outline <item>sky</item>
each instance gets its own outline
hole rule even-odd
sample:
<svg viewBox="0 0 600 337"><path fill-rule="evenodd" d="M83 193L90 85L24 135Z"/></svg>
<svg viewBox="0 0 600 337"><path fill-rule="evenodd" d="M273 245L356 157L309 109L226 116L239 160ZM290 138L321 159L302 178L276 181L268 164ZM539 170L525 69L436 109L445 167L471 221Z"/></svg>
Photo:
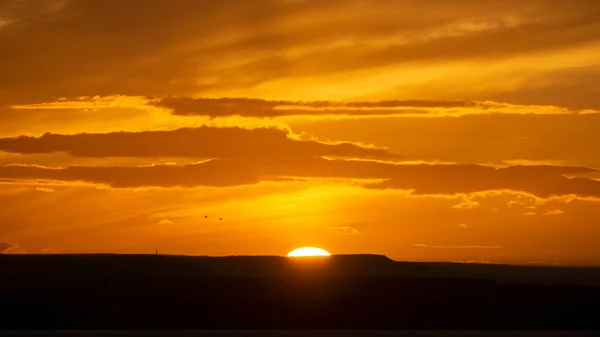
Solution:
<svg viewBox="0 0 600 337"><path fill-rule="evenodd" d="M0 0L0 253L155 253L201 255L284 255L297 247L316 246L335 254L382 253L395 260L560 265L600 265L600 19L599 0L227 0L35 0Z"/></svg>

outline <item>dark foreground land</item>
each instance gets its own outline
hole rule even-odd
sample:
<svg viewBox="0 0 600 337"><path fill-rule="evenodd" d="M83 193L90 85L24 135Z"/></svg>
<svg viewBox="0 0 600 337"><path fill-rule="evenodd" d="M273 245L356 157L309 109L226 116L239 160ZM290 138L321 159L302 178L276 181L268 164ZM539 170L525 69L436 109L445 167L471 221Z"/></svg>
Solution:
<svg viewBox="0 0 600 337"><path fill-rule="evenodd" d="M226 257L222 258L138 255L0 255L0 330L119 330L123 329L258 330L264 329L341 330L575 330L600 330L600 269L584 268L525 267L494 265L395 262L384 257L370 255L338 256L322 259L293 259L278 257Z"/></svg>
<svg viewBox="0 0 600 337"><path fill-rule="evenodd" d="M241 331L234 331L22 331L0 332L0 337L596 337L600 336L600 332L586 331L374 331L354 330L350 331L338 330L311 331L285 330L281 331L261 330Z"/></svg>

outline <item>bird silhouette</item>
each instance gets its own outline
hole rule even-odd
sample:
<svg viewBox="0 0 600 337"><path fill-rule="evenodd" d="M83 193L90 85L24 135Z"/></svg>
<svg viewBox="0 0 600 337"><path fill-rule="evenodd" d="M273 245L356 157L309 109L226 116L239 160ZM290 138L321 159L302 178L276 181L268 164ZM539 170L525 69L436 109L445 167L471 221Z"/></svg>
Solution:
<svg viewBox="0 0 600 337"><path fill-rule="evenodd" d="M205 217L205 219L209 217L206 215L205 215L204 219Z"/></svg>
<svg viewBox="0 0 600 337"><path fill-rule="evenodd" d="M219 220L222 220L222 218L219 218Z"/></svg>

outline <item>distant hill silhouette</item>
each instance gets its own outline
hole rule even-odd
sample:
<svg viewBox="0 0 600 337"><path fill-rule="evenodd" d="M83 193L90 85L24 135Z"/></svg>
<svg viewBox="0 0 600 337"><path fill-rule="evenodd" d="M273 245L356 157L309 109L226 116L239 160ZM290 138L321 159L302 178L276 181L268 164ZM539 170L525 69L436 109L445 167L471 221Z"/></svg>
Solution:
<svg viewBox="0 0 600 337"><path fill-rule="evenodd" d="M535 267L481 264L397 262L381 255L336 255L325 258L293 258L270 256L238 256L220 257L152 255L0 255L0 329L535 329L600 329L596 308L600 307L600 268L584 268Z"/></svg>
<svg viewBox="0 0 600 337"><path fill-rule="evenodd" d="M107 279L164 278L227 277L273 277L296 276L331 277L408 277L431 278L472 278L493 280L502 283L523 283L585 285L600 285L600 268L569 267L525 266L489 264L418 262L398 262L381 255L335 255L325 258L292 258L277 256L228 256L222 257L158 255L76 254L72 255L0 255L0 275L6 278L16 277L37 279L42 278L47 281L64 279L69 280L86 279L90 280Z"/></svg>

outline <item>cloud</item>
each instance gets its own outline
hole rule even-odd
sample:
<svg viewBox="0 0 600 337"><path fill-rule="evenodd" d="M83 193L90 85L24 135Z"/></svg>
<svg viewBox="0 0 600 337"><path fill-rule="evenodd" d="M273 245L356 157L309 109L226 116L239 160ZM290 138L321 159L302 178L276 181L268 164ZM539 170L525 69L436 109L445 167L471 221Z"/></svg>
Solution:
<svg viewBox="0 0 600 337"><path fill-rule="evenodd" d="M598 196L600 192L600 182L583 178L569 178L564 175L588 172L595 172L595 169L580 167L554 166L514 166L503 168L498 168L476 165L424 165L404 166L400 165L393 168L385 177L385 181L368 185L369 188L386 189L411 189L418 194L450 194L469 193L496 190L508 190L525 192L544 198L556 195L576 194L583 196Z"/></svg>
<svg viewBox="0 0 600 337"><path fill-rule="evenodd" d="M522 104L540 104L569 107L571 109L583 110L586 109L600 109L600 98L598 94L596 83L597 79L600 75L600 64L583 66L559 68L548 72L533 75L522 85L512 88L509 90L485 94L486 99L491 99ZM593 110L596 114L598 110Z"/></svg>
<svg viewBox="0 0 600 337"><path fill-rule="evenodd" d="M475 245L457 245L453 246L439 245L416 244L415 244L412 245L416 247L426 248L447 249L498 249L505 248L502 246L497 246Z"/></svg>
<svg viewBox="0 0 600 337"><path fill-rule="evenodd" d="M452 208L459 209L472 209L479 208L481 204L477 201L471 199L466 196L463 196L460 202L452 206Z"/></svg>
<svg viewBox="0 0 600 337"><path fill-rule="evenodd" d="M399 116L422 117L444 117L451 116L456 117L469 115L486 114L573 114L577 112L555 106L519 105L487 101L435 101L415 100L361 101L347 102L325 101L272 101L260 99L242 98L203 98L181 97L164 97L148 101L150 105L169 109L176 115L185 116L228 117L234 116L251 117L274 117L297 116L325 117L330 116L346 116L350 117L363 116ZM587 113L599 113L591 110ZM96 100L91 103L96 104Z"/></svg>
<svg viewBox="0 0 600 337"><path fill-rule="evenodd" d="M173 165L162 165L135 167L81 166L72 166L64 168L50 168L37 166L15 165L0 166L0 178L14 181L43 180L70 182L82 182L106 185L116 188L165 187L229 186L255 184L261 181L271 181L275 177L293 177L297 179L326 178L365 179L375 181L361 184L362 187L370 189L390 189L407 190L416 195L467 195L480 192L506 190L526 193L539 198L550 198L556 196L574 196L578 198L600 198L600 180L567 176L580 173L597 172L597 170L584 167L558 166L518 166L499 168L478 165L442 164L437 165L419 164L398 164L374 161L358 160L334 160L307 156L303 157L293 156L281 157L261 156L256 158L228 158L211 160L194 164L177 166Z"/></svg>
<svg viewBox="0 0 600 337"><path fill-rule="evenodd" d="M353 227L349 226L336 226L332 227L328 227L328 230L332 232L341 234L350 235L355 235L360 234L360 231L357 229Z"/></svg>
<svg viewBox="0 0 600 337"><path fill-rule="evenodd" d="M167 219L163 219L158 222L159 225L172 225L173 223L173 221Z"/></svg>
<svg viewBox="0 0 600 337"><path fill-rule="evenodd" d="M454 263L459 263L476 264L491 264L494 262L487 260L470 260L464 261L461 260L457 261L451 261Z"/></svg>
<svg viewBox="0 0 600 337"><path fill-rule="evenodd" d="M534 216L538 214L535 212L526 212L525 215L530 216Z"/></svg>
<svg viewBox="0 0 600 337"><path fill-rule="evenodd" d="M258 0L254 1L183 0L176 4L159 0L132 0L127 2L47 1L39 2L23 1L25 10L0 7L0 44L9 56L0 63L0 100L37 102L53 97L120 94L129 95L165 95L244 90L272 82L297 82L302 78L311 79L311 83L297 90L320 86L319 78L337 78L339 74L362 71L361 80L377 70L399 64L414 68L457 61L485 62L490 59L508 59L517 55L555 54L575 46L588 45L596 41L599 25L596 19L600 10L597 2L585 0L562 2L554 0L510 1L499 4L495 0L433 2L427 1L406 1L392 2L379 0L285 1ZM414 80L408 76L394 74L395 78ZM363 85L363 91L374 90L368 85Z"/></svg>
<svg viewBox="0 0 600 337"><path fill-rule="evenodd" d="M430 161L490 164L501 166L515 166L519 164L560 166L565 165L581 165L600 168L600 156L594 156L595 146L600 140L596 125L600 124L600 115L519 115L500 114L496 115L475 115L458 118L390 118L356 119L349 118L323 121L310 121L303 118L290 119L286 122L294 130L302 130L323 139L339 139L385 145L392 152L400 153L406 158ZM556 130L561 130L561 137L557 137Z"/></svg>
<svg viewBox="0 0 600 337"><path fill-rule="evenodd" d="M48 193L52 193L56 192L53 188L45 187L36 187L36 191L38 191Z"/></svg>
<svg viewBox="0 0 600 337"><path fill-rule="evenodd" d="M457 227L462 228L468 228L468 225L464 224L460 224L458 225L457 226Z"/></svg>
<svg viewBox="0 0 600 337"><path fill-rule="evenodd" d="M19 246L15 244L6 242L0 242L0 254L7 254L20 248L19 247Z"/></svg>
<svg viewBox="0 0 600 337"><path fill-rule="evenodd" d="M559 209L552 209L554 210L549 210L543 214L546 215L550 216L553 215L561 215L565 213L565 212Z"/></svg>
<svg viewBox="0 0 600 337"><path fill-rule="evenodd" d="M505 114L510 115L559 115L600 114L600 110L591 110L579 111L551 105L522 105L490 101L395 100L369 101L301 101L269 100L254 98L210 98L202 97L170 96L157 98L136 96L112 95L110 96L85 96L68 99L63 97L56 101L9 106L14 110L33 110L37 111L50 110L67 110L97 111L103 109L132 109L152 111L162 109L166 109L176 116L219 118L231 117L256 118L304 117L317 118L362 118L385 117L457 117L475 115Z"/></svg>
<svg viewBox="0 0 600 337"><path fill-rule="evenodd" d="M179 157L222 158L312 156L339 156L393 158L398 156L383 149L372 148L345 142L331 143L291 139L294 135L282 130L271 128L248 129L236 128L198 127L200 128L185 128L168 131L118 132L98 134L86 134L64 135L47 133L40 137L30 137L0 138L0 150L11 153L30 154L65 152L76 157Z"/></svg>
<svg viewBox="0 0 600 337"><path fill-rule="evenodd" d="M38 179L73 182L85 182L106 185L117 188L152 187L186 187L209 186L232 186L254 184L260 182L259 177L254 168L246 168L223 161L210 161L205 163L181 166L163 165L140 167L82 167L74 166L58 169L30 166L16 166L12 165L0 167L0 177L11 179Z"/></svg>
<svg viewBox="0 0 600 337"><path fill-rule="evenodd" d="M59 252L58 250L50 246L42 249L41 248L41 252L44 254L58 254Z"/></svg>
<svg viewBox="0 0 600 337"><path fill-rule="evenodd" d="M590 109L579 111L553 105L538 105L532 104L522 105L491 101L396 100L366 101L301 101L269 100L254 98L212 98L177 96L170 96L158 98L135 96L114 95L110 96L86 96L69 99L63 98L56 101L10 106L13 110L93 110L123 108L144 110L167 109L177 116L197 116L213 118L224 117L235 117L270 118L296 116L321 117L364 117L387 116L410 117L456 117L472 115L503 114L526 115L557 115L598 114L600 111Z"/></svg>
<svg viewBox="0 0 600 337"><path fill-rule="evenodd" d="M10 106L10 108L18 110L91 110L95 111L101 109L122 108L145 109L149 109L148 100L140 96L111 95L109 96L84 96L68 99L64 97L59 98L57 101L36 103Z"/></svg>
<svg viewBox="0 0 600 337"><path fill-rule="evenodd" d="M36 1L26 0L9 0L7 1L0 2L0 22L4 22L4 25L8 26L10 24L22 24L46 18L59 11L66 5L67 0L40 0ZM3 26L0 23L0 28Z"/></svg>

